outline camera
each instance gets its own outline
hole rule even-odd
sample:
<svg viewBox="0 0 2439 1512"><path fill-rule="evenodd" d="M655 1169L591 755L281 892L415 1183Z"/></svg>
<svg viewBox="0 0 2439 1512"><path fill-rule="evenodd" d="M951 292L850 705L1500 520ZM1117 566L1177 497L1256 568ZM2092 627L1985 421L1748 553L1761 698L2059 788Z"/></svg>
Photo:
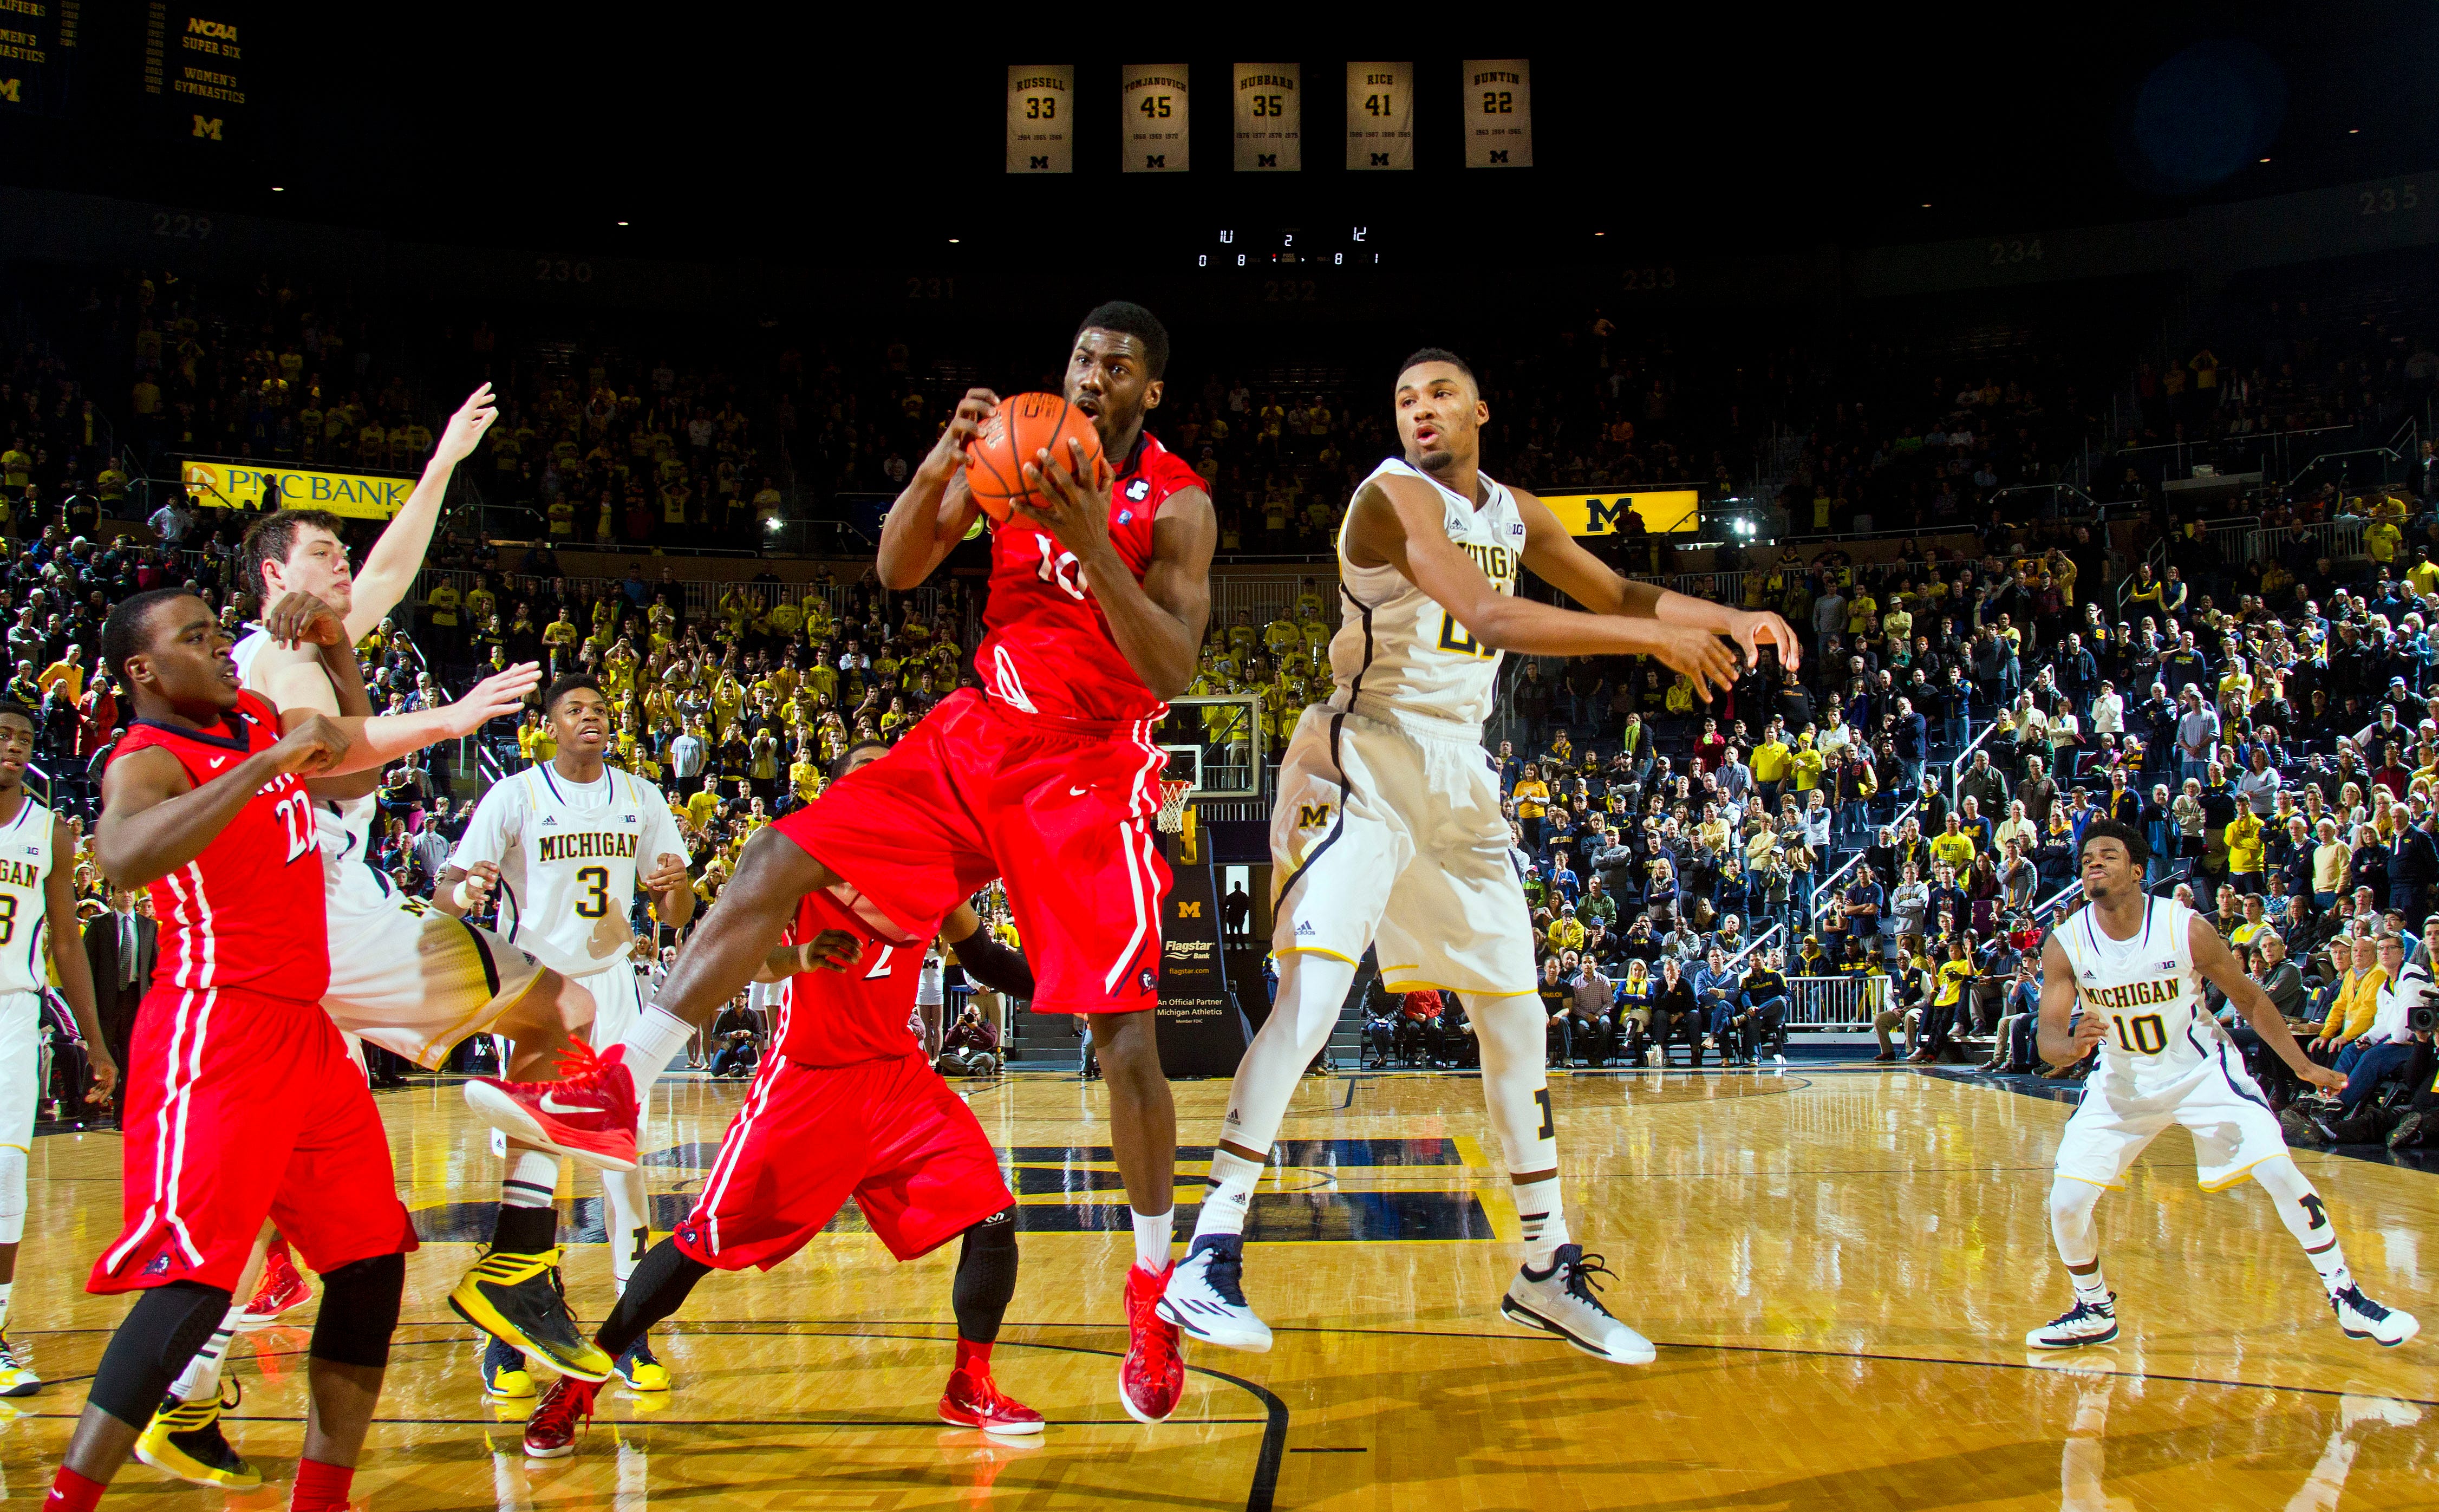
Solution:
<svg viewBox="0 0 2439 1512"><path fill-rule="evenodd" d="M2439 1005L2426 1001L2409 1010L2408 1026L2411 1032L2417 1034L2431 1034L2439 1031Z"/></svg>

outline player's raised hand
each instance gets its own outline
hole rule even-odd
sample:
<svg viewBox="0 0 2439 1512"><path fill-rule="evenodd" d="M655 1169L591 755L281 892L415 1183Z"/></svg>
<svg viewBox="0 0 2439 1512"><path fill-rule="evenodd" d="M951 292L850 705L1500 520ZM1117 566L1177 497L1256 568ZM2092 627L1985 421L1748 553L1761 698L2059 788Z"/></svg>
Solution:
<svg viewBox="0 0 2439 1512"><path fill-rule="evenodd" d="M995 413L1000 398L988 388L972 388L963 398L939 436L925 465L946 470L961 470L966 464L966 448L976 436L982 425Z"/></svg>
<svg viewBox="0 0 2439 1512"><path fill-rule="evenodd" d="M308 644L324 647L339 645L345 638L345 622L338 613L315 595L299 590L285 593L262 616L261 623L266 633L282 649Z"/></svg>
<svg viewBox="0 0 2439 1512"><path fill-rule="evenodd" d="M279 772L308 777L325 772L342 760L353 742L338 722L317 713L306 716L268 753Z"/></svg>
<svg viewBox="0 0 2439 1512"><path fill-rule="evenodd" d="M1707 704L1711 700L1714 685L1719 693L1729 692L1741 669L1736 649L1712 630L1686 626L1659 625L1652 628L1656 642L1651 650L1665 666L1688 678L1697 696Z"/></svg>
<svg viewBox="0 0 2439 1512"><path fill-rule="evenodd" d="M100 1043L87 1043L85 1048L92 1083L84 1100L90 1105L104 1105L110 1101L120 1076L119 1067L108 1048Z"/></svg>
<svg viewBox="0 0 2439 1512"><path fill-rule="evenodd" d="M641 884L648 892L665 893L687 883L688 878L687 859L675 853L663 852L655 859L652 869L641 876Z"/></svg>
<svg viewBox="0 0 2439 1512"><path fill-rule="evenodd" d="M1758 666L1758 644L1767 641L1778 647L1781 668L1790 670L1800 667L1802 653L1797 638L1780 614L1767 611L1738 611L1734 614L1735 628L1730 633L1743 650L1747 667Z"/></svg>
<svg viewBox="0 0 2439 1512"><path fill-rule="evenodd" d="M470 455L497 417L496 403L490 382L485 382L476 389L447 423L435 450L435 460L453 466Z"/></svg>
<svg viewBox="0 0 2439 1512"><path fill-rule="evenodd" d="M1109 477L1106 459L1097 459L1091 469L1086 468L1080 441L1070 437L1064 457L1043 448L1022 470L1031 495L1011 502L1014 512L1053 534L1080 561L1092 560L1095 549L1107 541L1109 526Z"/></svg>
<svg viewBox="0 0 2439 1512"><path fill-rule="evenodd" d="M452 732L459 738L472 734L493 719L517 715L522 711L524 697L541 682L541 670L538 663L527 662L507 667L478 683L464 698L446 707Z"/></svg>

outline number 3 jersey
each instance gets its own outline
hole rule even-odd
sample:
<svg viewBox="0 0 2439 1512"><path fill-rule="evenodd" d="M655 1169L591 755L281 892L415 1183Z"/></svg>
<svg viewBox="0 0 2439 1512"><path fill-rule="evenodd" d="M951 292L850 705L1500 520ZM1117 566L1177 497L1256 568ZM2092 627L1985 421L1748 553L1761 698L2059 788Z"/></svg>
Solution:
<svg viewBox="0 0 2439 1512"><path fill-rule="evenodd" d="M2142 927L2131 939L2114 940L2100 926L2096 907L2084 907L2056 931L2073 973L2081 1011L2101 1016L2110 1028L2101 1050L2100 1079L2119 1095L2144 1095L2170 1088L2215 1057L2220 1030L2202 1011L2203 997L2189 941L2195 911L2174 899L2147 898Z"/></svg>
<svg viewBox="0 0 2439 1512"><path fill-rule="evenodd" d="M258 995L311 1004L324 997L329 976L324 880L312 801L300 780L283 774L258 791L194 860L150 885L161 934L153 993L241 987ZM197 731L136 719L115 747L113 761L156 745L179 759L197 788L215 780L246 757L279 742L277 713L257 694L242 691L220 730Z"/></svg>
<svg viewBox="0 0 2439 1512"><path fill-rule="evenodd" d="M448 864L469 870L478 862L492 862L500 868L499 928L514 943L567 975L590 975L627 961L634 941L628 918L639 878L664 854L687 855L687 847L657 786L612 767L592 784L572 783L545 761L495 785L482 797Z"/></svg>
<svg viewBox="0 0 2439 1512"><path fill-rule="evenodd" d="M53 815L46 807L26 793L14 817L0 827L0 996L44 991L48 984L42 952L45 919L45 882L52 866Z"/></svg>

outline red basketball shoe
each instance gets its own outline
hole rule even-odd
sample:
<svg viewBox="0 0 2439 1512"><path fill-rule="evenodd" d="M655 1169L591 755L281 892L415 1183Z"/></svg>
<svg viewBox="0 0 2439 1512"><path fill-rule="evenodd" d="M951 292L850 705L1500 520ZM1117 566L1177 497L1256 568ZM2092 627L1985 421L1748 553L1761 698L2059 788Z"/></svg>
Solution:
<svg viewBox="0 0 2439 1512"><path fill-rule="evenodd" d="M1121 1368L1121 1399L1126 1411L1140 1423L1154 1424L1166 1420L1174 1411L1182 1394L1184 1371L1179 1345L1180 1329L1157 1316L1156 1307L1165 1291L1173 1264L1156 1275L1138 1265L1129 1264L1126 1299L1131 1343Z"/></svg>
<svg viewBox="0 0 2439 1512"><path fill-rule="evenodd" d="M528 1420L522 1442L527 1458L547 1459L565 1457L571 1453L581 1424L590 1422L599 1384L563 1376L548 1391Z"/></svg>
<svg viewBox="0 0 2439 1512"><path fill-rule="evenodd" d="M310 1299L312 1290L294 1265L285 1239L275 1239L267 1252L265 1266L258 1287L242 1312L237 1325L238 1331L254 1331L265 1327L285 1312Z"/></svg>
<svg viewBox="0 0 2439 1512"><path fill-rule="evenodd" d="M575 1041L557 1065L562 1079L544 1082L516 1082L483 1076L466 1083L465 1098L481 1118L510 1137L600 1169L623 1171L636 1168L639 1105L633 1076L623 1062L621 1046L598 1056L583 1041Z"/></svg>
<svg viewBox="0 0 2439 1512"><path fill-rule="evenodd" d="M1044 1423L1040 1413L1004 1394L996 1385L986 1362L973 1365L961 1367L952 1374L938 1405L938 1415L943 1422L961 1427L977 1428L989 1434L1011 1436L1040 1434Z"/></svg>

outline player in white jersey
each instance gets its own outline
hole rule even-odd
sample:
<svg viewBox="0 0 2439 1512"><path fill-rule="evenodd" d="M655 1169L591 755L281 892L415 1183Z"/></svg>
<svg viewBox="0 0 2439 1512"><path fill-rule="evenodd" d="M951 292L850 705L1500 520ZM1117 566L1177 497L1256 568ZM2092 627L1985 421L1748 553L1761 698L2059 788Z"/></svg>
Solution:
<svg viewBox="0 0 2439 1512"><path fill-rule="evenodd" d="M2417 1321L2365 1297L2348 1269L2325 1204L2288 1155L2277 1118L2216 1020L2201 1010L2201 983L2216 986L2246 1017L2264 1043L2307 1082L2335 1089L2345 1078L2310 1061L2260 986L2246 976L2218 932L2186 905L2145 892L2147 843L2132 826L2103 820L2086 827L2078 854L2087 903L2044 942L2038 1029L2038 1053L2055 1066L2075 1065L2098 1047L2100 1059L2061 1135L2048 1205L2056 1246L2074 1283L2075 1302L2066 1313L2026 1335L2029 1348L2060 1349L2110 1343L2119 1335L2113 1297L2100 1272L2093 1213L2101 1191L2120 1186L2126 1169L2171 1124L2182 1124L2193 1135L2202 1189L2226 1190L2249 1177L2263 1188L2320 1275L2343 1332L2394 1347L2415 1336Z"/></svg>
<svg viewBox="0 0 2439 1512"><path fill-rule="evenodd" d="M1625 580L1576 543L1544 504L1480 474L1478 433L1489 415L1469 368L1451 353L1430 347L1407 359L1393 391L1404 458L1385 462L1357 489L1339 535L1344 620L1330 646L1334 695L1301 715L1281 770L1273 824L1276 1005L1239 1065L1194 1238L1159 1304L1161 1315L1191 1336L1232 1348L1267 1350L1271 1332L1244 1301L1241 1236L1253 1191L1297 1081L1335 1024L1365 949L1377 946L1385 990L1440 989L1459 994L1477 1030L1487 1114L1503 1144L1526 1245L1522 1269L1501 1304L1505 1316L1605 1360L1647 1362L1651 1344L1608 1314L1593 1291L1601 1262L1571 1240L1562 1212L1530 921L1494 771L1481 741L1503 654L1650 654L1691 679L1706 702L1770 639L1792 667L1798 652L1785 622ZM1513 596L1519 573L1528 566L1593 613L1579 614Z"/></svg>
<svg viewBox="0 0 2439 1512"><path fill-rule="evenodd" d="M20 703L0 701L0 1397L33 1396L42 1382L18 1362L5 1338L9 1300L26 1218L28 1160L40 1093L40 1048L46 986L45 946L50 944L61 988L76 1018L94 1077L88 1102L107 1104L119 1073L100 1032L92 984L77 918L72 882L74 832L25 789L22 779L35 742L36 714Z"/></svg>
<svg viewBox="0 0 2439 1512"><path fill-rule="evenodd" d="M606 765L612 720L608 702L590 673L559 677L544 695L543 715L557 744L554 756L492 786L480 800L437 883L437 903L451 914L478 910L496 898L500 930L519 948L533 952L588 990L596 1003L595 1042L620 1043L642 1010L635 960L639 948L628 917L639 886L650 895L659 923L677 929L690 920L695 901L687 872L688 852L667 800L654 784ZM486 1391L504 1398L533 1395L521 1348L557 1365L559 1351L527 1345L517 1278L555 1254L557 1155L513 1139L491 1252L452 1294L453 1307L493 1336L482 1367ZM614 1280L622 1295L634 1266L651 1246L649 1197L643 1172L630 1165L599 1171ZM610 1364L632 1390L667 1391L671 1381L644 1339ZM517 1043L505 1075L532 1080L559 1046ZM466 1093L477 1105L492 1089L471 1081ZM653 941L639 946L649 962Z"/></svg>

